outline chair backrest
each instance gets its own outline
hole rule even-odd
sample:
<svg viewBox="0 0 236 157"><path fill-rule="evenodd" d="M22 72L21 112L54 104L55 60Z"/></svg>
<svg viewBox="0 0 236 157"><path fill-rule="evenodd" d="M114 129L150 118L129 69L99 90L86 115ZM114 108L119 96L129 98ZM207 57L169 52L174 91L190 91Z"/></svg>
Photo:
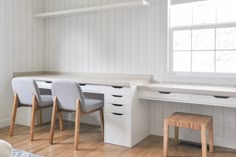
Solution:
<svg viewBox="0 0 236 157"><path fill-rule="evenodd" d="M58 104L60 109L69 110L75 111L76 109L76 102L79 98L82 111L86 110L85 109L84 96L82 91L79 85L79 84L76 83L72 81L66 80L59 80L57 81L53 81L52 86L52 94L54 98L56 96L58 100Z"/></svg>
<svg viewBox="0 0 236 157"><path fill-rule="evenodd" d="M34 95L35 95L38 101L38 102L40 106L40 94L39 89L37 85L36 81L32 80L33 79L23 78L16 78L12 79L12 86L13 92L17 94L19 99L19 103L25 105L32 105L32 99Z"/></svg>

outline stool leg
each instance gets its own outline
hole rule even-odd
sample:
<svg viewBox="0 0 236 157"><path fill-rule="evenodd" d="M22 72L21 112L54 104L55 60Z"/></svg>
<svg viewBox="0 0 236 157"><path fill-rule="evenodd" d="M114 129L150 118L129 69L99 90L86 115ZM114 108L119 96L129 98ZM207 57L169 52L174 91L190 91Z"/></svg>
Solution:
<svg viewBox="0 0 236 157"><path fill-rule="evenodd" d="M202 157L207 157L207 150L206 135L206 126L205 125L201 127L201 136L202 150Z"/></svg>
<svg viewBox="0 0 236 157"><path fill-rule="evenodd" d="M214 143L213 136L213 120L211 119L209 126L209 138L210 150L211 154L212 153L214 148L213 149L214 145L213 147Z"/></svg>
<svg viewBox="0 0 236 157"><path fill-rule="evenodd" d="M165 121L164 124L164 138L163 145L164 143L163 150L163 156L166 157L168 156L168 146L169 132L169 127L167 121Z"/></svg>
<svg viewBox="0 0 236 157"><path fill-rule="evenodd" d="M179 127L175 127L175 143L178 143L179 137Z"/></svg>

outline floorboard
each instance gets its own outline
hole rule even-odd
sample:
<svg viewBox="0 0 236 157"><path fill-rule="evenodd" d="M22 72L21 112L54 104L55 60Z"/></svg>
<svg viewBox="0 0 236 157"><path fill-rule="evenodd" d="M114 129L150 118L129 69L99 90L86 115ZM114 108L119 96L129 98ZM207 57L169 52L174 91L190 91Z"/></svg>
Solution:
<svg viewBox="0 0 236 157"><path fill-rule="evenodd" d="M4 128L0 129L0 138L7 141L12 144L14 148L23 150L37 154L47 157L162 157L162 137L152 135L148 137L131 149L114 145L108 144L104 144L100 131L100 127L86 124L82 124L80 133L80 137L79 150L74 152L73 142L74 138L74 124L71 122L64 122L65 127L65 131L60 131L58 122L57 122L54 139L54 144L49 146L49 133L50 125L48 124L42 126L41 128L37 127L35 129L35 137L33 142L30 142L29 127L22 126L16 125L13 137L8 137L9 127ZM170 139L169 151L169 155L173 157L201 157L201 147L191 144L181 143L177 145ZM215 147L215 153L208 153L208 157L236 157L236 150L228 149L227 148Z"/></svg>

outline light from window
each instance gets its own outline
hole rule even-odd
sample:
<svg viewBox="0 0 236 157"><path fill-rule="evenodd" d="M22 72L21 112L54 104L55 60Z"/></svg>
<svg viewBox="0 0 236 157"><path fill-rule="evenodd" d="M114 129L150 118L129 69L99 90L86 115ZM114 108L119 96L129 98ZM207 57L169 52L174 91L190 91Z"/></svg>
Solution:
<svg viewBox="0 0 236 157"><path fill-rule="evenodd" d="M185 0L172 0L173 1L170 6L170 32L170 71L175 72L184 72L207 73L236 73L236 10L235 8L236 4L236 0L191 0L195 2L190 3ZM183 3L176 3L176 1L179 1Z"/></svg>

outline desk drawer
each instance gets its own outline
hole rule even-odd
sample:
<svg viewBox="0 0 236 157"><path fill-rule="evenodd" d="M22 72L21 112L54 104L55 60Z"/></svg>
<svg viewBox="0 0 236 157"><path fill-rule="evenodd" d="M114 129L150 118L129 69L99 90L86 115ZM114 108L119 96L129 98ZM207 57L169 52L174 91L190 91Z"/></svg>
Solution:
<svg viewBox="0 0 236 157"><path fill-rule="evenodd" d="M236 98L232 97L216 96L199 95L192 95L191 101L194 103L197 103L205 105L212 105L221 106L232 107L236 107Z"/></svg>
<svg viewBox="0 0 236 157"><path fill-rule="evenodd" d="M191 95L190 94L174 93L162 91L156 91L142 90L141 92L140 90L139 97L144 99L161 100L166 101L170 100L174 100L183 102L188 101L191 99Z"/></svg>
<svg viewBox="0 0 236 157"><path fill-rule="evenodd" d="M107 94L116 95L130 95L130 90L131 92L130 87L115 86L107 86L106 88L106 92Z"/></svg>
<svg viewBox="0 0 236 157"><path fill-rule="evenodd" d="M36 82L38 86L38 88L43 89L47 89L51 90L51 82L40 81L36 81Z"/></svg>
<svg viewBox="0 0 236 157"><path fill-rule="evenodd" d="M104 86L96 85L82 84L80 84L80 86L83 92L87 92L98 93L104 93Z"/></svg>
<svg viewBox="0 0 236 157"><path fill-rule="evenodd" d="M116 113L128 115L130 111L129 106L125 105L117 104L105 104L105 109L104 107L105 112L110 113Z"/></svg>
<svg viewBox="0 0 236 157"><path fill-rule="evenodd" d="M123 146L130 147L131 140L130 135L130 123L129 116L127 115L118 115L110 113L106 113L104 114L105 126L105 130L104 128L105 134L104 132L105 137L104 141L107 143L119 145Z"/></svg>
<svg viewBox="0 0 236 157"><path fill-rule="evenodd" d="M118 104L129 105L131 100L129 99L131 99L130 96L122 95L112 95L108 94L106 95L105 96L105 103Z"/></svg>

